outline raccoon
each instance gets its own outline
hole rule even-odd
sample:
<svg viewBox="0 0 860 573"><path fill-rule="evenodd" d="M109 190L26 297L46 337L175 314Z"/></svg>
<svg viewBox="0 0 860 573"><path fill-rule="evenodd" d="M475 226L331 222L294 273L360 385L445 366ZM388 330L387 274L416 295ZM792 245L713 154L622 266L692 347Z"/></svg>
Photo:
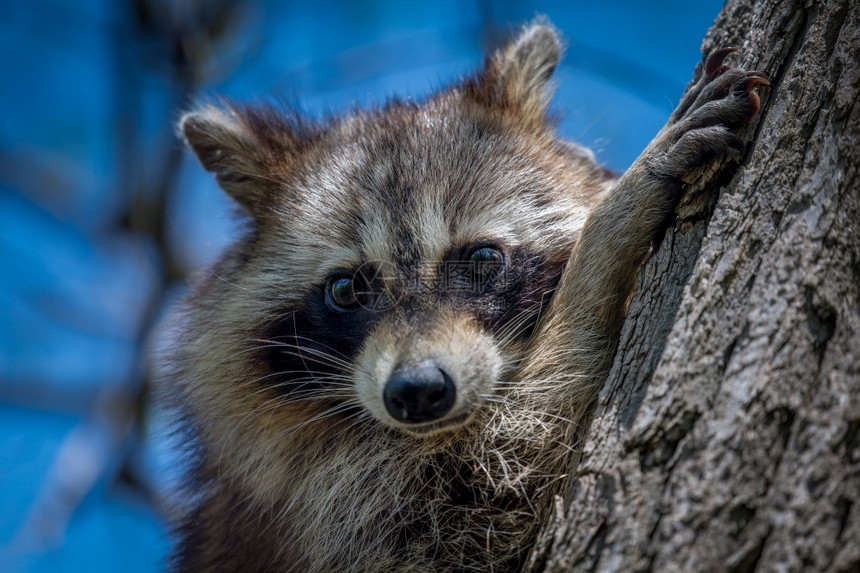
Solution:
<svg viewBox="0 0 860 573"><path fill-rule="evenodd" d="M544 20L527 26L475 74L420 101L391 101L384 106L317 121L267 106L204 105L182 117L179 131L204 166L248 214L249 228L210 270L196 277L181 313L164 383L189 445L188 501L179 513L173 568L188 571L503 571L520 569L574 455L577 436L611 363L637 272L679 200L685 175L718 154L740 154L745 145L732 130L748 123L760 110L755 86L768 83L765 75L724 66L727 49L706 59L703 75L634 165L619 178L597 165L589 150L557 138L547 110L562 45L554 28Z"/></svg>

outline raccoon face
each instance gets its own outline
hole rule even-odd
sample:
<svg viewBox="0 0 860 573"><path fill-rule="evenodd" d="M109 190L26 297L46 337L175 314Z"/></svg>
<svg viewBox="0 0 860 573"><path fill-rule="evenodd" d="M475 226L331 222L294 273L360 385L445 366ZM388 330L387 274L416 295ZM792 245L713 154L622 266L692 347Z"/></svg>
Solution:
<svg viewBox="0 0 860 573"><path fill-rule="evenodd" d="M362 406L382 423L404 429L415 434L423 434L462 423L494 392L501 379L511 373L542 308L556 283L562 262L521 243L508 243L489 236L480 241L454 242L451 247L429 259L419 259L413 268L408 269L385 262L380 265L382 272L391 272L378 287L365 287L371 283L358 279L361 303L369 302L378 313L355 359L354 387Z"/></svg>
<svg viewBox="0 0 860 573"><path fill-rule="evenodd" d="M206 107L183 117L182 132L202 163L252 216L254 231L227 256L219 271L227 280L203 286L211 331L250 342L231 357L249 395L263 392L282 396L280 403L305 419L371 417L377 422L421 436L461 425L494 393L505 391L503 383L516 366L543 306L547 303L589 208L607 186L607 178L581 150L556 139L546 121L547 83L559 57L558 41L550 29L537 27L497 54L477 76L419 103L392 102L384 108L312 124L268 108Z"/></svg>

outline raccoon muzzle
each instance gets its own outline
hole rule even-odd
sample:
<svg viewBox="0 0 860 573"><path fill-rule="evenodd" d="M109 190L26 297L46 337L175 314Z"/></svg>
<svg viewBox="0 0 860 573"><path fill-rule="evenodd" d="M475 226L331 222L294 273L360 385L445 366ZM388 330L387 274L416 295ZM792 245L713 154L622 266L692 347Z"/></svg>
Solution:
<svg viewBox="0 0 860 573"><path fill-rule="evenodd" d="M394 371L385 386L383 394L384 403L387 411L398 422L409 424L432 422L440 419L451 411L456 401L456 388L451 376L432 359L427 359L414 366L402 367Z"/></svg>

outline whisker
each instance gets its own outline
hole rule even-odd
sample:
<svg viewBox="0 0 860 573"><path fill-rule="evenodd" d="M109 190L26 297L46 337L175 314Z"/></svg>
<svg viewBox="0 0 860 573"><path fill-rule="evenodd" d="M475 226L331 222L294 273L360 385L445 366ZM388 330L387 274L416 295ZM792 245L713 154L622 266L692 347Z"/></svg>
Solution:
<svg viewBox="0 0 860 573"><path fill-rule="evenodd" d="M329 366L334 366L344 370L352 370L352 364L342 359L315 348L303 346L296 344L283 341L263 339L259 339L255 341L263 344L254 348L258 350L271 349L280 349L288 352L292 355L300 358L304 358L304 353L309 354L312 361Z"/></svg>
<svg viewBox="0 0 860 573"><path fill-rule="evenodd" d="M268 385L264 385L260 388L254 391L251 395L262 393L272 389L280 388L293 385L298 386L314 383L319 384L327 388L331 388L352 387L352 378L344 376L336 376L321 372L289 371L275 371L247 381L247 385L259 385L268 379L273 378L278 378L292 374L303 374L308 376L297 378L291 378Z"/></svg>

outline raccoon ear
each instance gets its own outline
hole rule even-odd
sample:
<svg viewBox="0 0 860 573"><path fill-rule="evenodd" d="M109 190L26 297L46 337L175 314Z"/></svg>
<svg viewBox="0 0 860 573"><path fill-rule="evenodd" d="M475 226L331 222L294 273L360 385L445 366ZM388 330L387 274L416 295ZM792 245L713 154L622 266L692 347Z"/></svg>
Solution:
<svg viewBox="0 0 860 573"><path fill-rule="evenodd" d="M546 19L539 19L528 26L513 40L490 58L483 73L479 79L479 83L490 92L491 100L506 105L514 104L520 113L530 119L541 120L554 88L550 79L560 60L562 52L562 45L554 27Z"/></svg>
<svg viewBox="0 0 860 573"><path fill-rule="evenodd" d="M266 158L271 152L271 146L255 134L240 111L232 108L222 109L209 105L183 115L179 123L179 129L186 143L194 151L203 167L208 171L215 173L218 182L222 188L246 209L253 214L263 194L267 188L265 174Z"/></svg>

